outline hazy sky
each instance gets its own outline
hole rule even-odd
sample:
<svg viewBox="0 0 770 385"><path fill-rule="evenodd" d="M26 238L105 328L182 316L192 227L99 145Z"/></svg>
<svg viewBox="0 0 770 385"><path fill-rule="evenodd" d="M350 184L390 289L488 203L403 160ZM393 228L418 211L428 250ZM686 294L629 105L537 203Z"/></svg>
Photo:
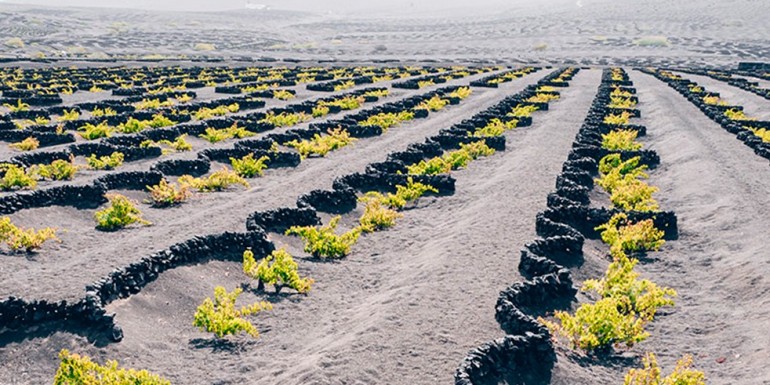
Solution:
<svg viewBox="0 0 770 385"><path fill-rule="evenodd" d="M483 8L489 11L502 8L509 8L514 5L537 4L542 4L544 0L379 0L375 1L371 0L248 0L253 3L264 4L275 8L297 10L342 12L359 12L369 10L375 11L384 9L405 11L412 9L421 11L438 10L452 8ZM174 11L172 10L209 11L231 9L243 9L247 0L9 0L5 2L31 4L40 4L56 6L116 7ZM548 0L552 2L563 2L571 0Z"/></svg>

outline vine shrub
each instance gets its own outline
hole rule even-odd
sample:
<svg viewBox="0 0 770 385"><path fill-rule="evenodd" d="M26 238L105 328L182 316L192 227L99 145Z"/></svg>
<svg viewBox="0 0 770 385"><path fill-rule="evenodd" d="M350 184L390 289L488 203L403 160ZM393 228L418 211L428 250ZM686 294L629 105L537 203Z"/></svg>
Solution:
<svg viewBox="0 0 770 385"><path fill-rule="evenodd" d="M158 207L166 207L180 204L188 199L191 195L188 185L180 185L169 183L163 178L158 185L150 186L145 186L149 191L153 206Z"/></svg>
<svg viewBox="0 0 770 385"><path fill-rule="evenodd" d="M635 151L642 148L642 144L635 141L639 132L632 130L624 130L615 130L603 135L602 147L608 150L615 151Z"/></svg>
<svg viewBox="0 0 770 385"><path fill-rule="evenodd" d="M647 321L653 320L658 308L665 306L674 306L673 298L677 295L675 290L665 287L661 288L657 284L645 279L639 279L639 273L633 270L639 260L620 255L610 264L604 278L597 280L585 280L582 290L587 291L594 291L604 298L612 297L620 299L627 299L629 309L625 309L626 313L634 312ZM619 301L625 304L627 301Z"/></svg>
<svg viewBox="0 0 770 385"><path fill-rule="evenodd" d="M249 277L258 281L258 289L263 290L265 285L273 285L278 294L284 286L289 287L300 293L306 293L310 291L314 280L310 278L302 278L298 272L298 265L290 254L284 249L280 249L274 251L259 262L256 262L252 250L246 250L243 255L243 271Z"/></svg>
<svg viewBox="0 0 770 385"><path fill-rule="evenodd" d="M266 162L271 159L267 156L263 156L258 159L254 159L254 154L250 153L240 159L230 158L231 163L236 174L242 177L249 178L256 176L261 176L265 173L263 170L267 168Z"/></svg>
<svg viewBox="0 0 770 385"><path fill-rule="evenodd" d="M283 144L297 149L302 159L304 159L313 154L318 155L323 157L331 151L344 147L353 143L356 139L351 137L349 133L341 128L337 128L328 130L327 135L323 135L315 134L312 140L294 140Z"/></svg>
<svg viewBox="0 0 770 385"><path fill-rule="evenodd" d="M144 225L152 224L141 217L142 213L129 198L119 194L108 194L104 196L109 200L110 206L95 213L95 218L97 222L97 229L105 231L114 231L125 227L132 224L137 223Z"/></svg>
<svg viewBox="0 0 770 385"><path fill-rule="evenodd" d="M90 360L90 358L71 353L68 350L64 349L58 354L61 361L54 378L53 385L167 385L171 385L171 382L157 375L151 373L145 370L139 370L118 368L118 361L109 361L103 366L97 364Z"/></svg>
<svg viewBox="0 0 770 385"><path fill-rule="evenodd" d="M562 311L557 311L554 316L559 320L560 324L542 319L539 319L552 333L566 337L574 348L579 348L589 352L599 349L607 349L617 343L623 343L630 347L636 343L644 340L650 335L643 330L646 322L643 318L637 317L635 313L627 313L620 310L628 307L622 300L615 297L606 297L593 304L583 304L577 310L574 316Z"/></svg>
<svg viewBox="0 0 770 385"><path fill-rule="evenodd" d="M705 374L701 371L692 369L693 359L689 354L678 360L674 372L661 379L661 371L654 353L647 353L643 359L644 369L631 369L624 378L624 385L706 385Z"/></svg>
<svg viewBox="0 0 770 385"><path fill-rule="evenodd" d="M376 199L367 199L365 205L365 211L363 215L360 219L360 227L363 232L372 232L394 226L397 219L403 217L403 215L395 211L384 206L382 200Z"/></svg>
<svg viewBox="0 0 770 385"><path fill-rule="evenodd" d="M26 188L33 189L37 186L37 182L34 177L34 175L30 175L24 168L11 164L4 164L0 166L0 168L6 172L0 180L0 189L5 190L10 190Z"/></svg>
<svg viewBox="0 0 770 385"><path fill-rule="evenodd" d="M183 186L189 186L201 192L221 191L232 185L239 184L247 188L249 187L249 183L242 177L233 171L224 167L223 168L215 172L208 177L196 178L189 175L183 175L178 180L179 184Z"/></svg>
<svg viewBox="0 0 770 385"><path fill-rule="evenodd" d="M40 141L33 137L28 137L20 142L11 144L9 146L15 149L22 151L29 151L37 149L40 145Z"/></svg>
<svg viewBox="0 0 770 385"><path fill-rule="evenodd" d="M233 335L240 332L244 332L256 338L260 335L257 328L249 321L243 317L263 311L272 310L272 305L268 302L260 302L237 309L236 306L236 301L243 289L237 288L229 294L224 287L218 286L214 288L214 299L206 298L202 304L198 307L194 316L193 326L197 327L202 331L214 333L216 337L221 339L228 335Z"/></svg>
<svg viewBox="0 0 770 385"><path fill-rule="evenodd" d="M99 170L111 170L116 168L123 164L124 160L124 154L119 152L113 152L111 155L98 157L95 153L86 158L87 165L92 169Z"/></svg>
<svg viewBox="0 0 770 385"><path fill-rule="evenodd" d="M342 216L336 216L330 220L329 224L321 227L313 226L293 226L286 231L286 235L297 235L304 239L305 242L304 251L310 253L317 258L342 258L350 253L352 245L356 243L361 233L362 229L359 227L354 228L340 235L335 234L335 230Z"/></svg>
<svg viewBox="0 0 770 385"><path fill-rule="evenodd" d="M41 247L43 243L49 240L53 240L61 242L56 236L56 229L50 227L41 229L37 231L33 229L22 229L13 224L9 217L0 217L0 241L4 242L14 251L22 250L30 252Z"/></svg>
<svg viewBox="0 0 770 385"><path fill-rule="evenodd" d="M434 187L429 185L414 181L412 177L408 177L406 185L396 185L396 193L389 193L385 195L375 191L369 192L363 197L359 198L359 201L367 203L371 201L379 201L381 204L394 209L400 209L406 206L406 204L416 200L428 192L438 193L439 191Z"/></svg>
<svg viewBox="0 0 770 385"><path fill-rule="evenodd" d="M648 219L634 223L630 223L625 213L617 213L607 223L597 227L596 230L601 230L601 237L604 242L610 246L610 253L615 258L626 255L627 252L640 251L657 250L666 242L663 240L664 232L655 228L652 219Z"/></svg>
<svg viewBox="0 0 770 385"><path fill-rule="evenodd" d="M79 168L70 161L60 159L53 161L50 165L40 164L30 167L29 172L37 178L53 180L72 180Z"/></svg>

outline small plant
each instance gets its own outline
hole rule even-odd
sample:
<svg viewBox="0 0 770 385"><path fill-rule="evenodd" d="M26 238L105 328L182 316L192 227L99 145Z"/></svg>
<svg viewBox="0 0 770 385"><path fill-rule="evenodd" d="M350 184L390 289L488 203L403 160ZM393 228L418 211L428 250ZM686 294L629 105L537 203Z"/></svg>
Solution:
<svg viewBox="0 0 770 385"><path fill-rule="evenodd" d="M186 185L196 189L201 192L221 191L236 183L248 188L249 184L245 179L226 167L223 168L204 178L195 178L189 175L184 175L180 177L178 181L180 185Z"/></svg>
<svg viewBox="0 0 770 385"><path fill-rule="evenodd" d="M323 102L323 105L330 106L337 106L344 110L352 110L360 108L364 101L364 97L360 96L347 96L328 102Z"/></svg>
<svg viewBox="0 0 770 385"><path fill-rule="evenodd" d="M240 159L230 158L231 163L235 172L240 176L247 178L251 178L255 176L261 176L264 174L264 170L269 166L265 163L271 159L267 156L263 156L258 159L254 159L254 154L250 153Z"/></svg>
<svg viewBox="0 0 770 385"><path fill-rule="evenodd" d="M312 108L312 116L315 118L322 117L329 114L330 112L330 108L326 106L322 105L319 105Z"/></svg>
<svg viewBox="0 0 770 385"><path fill-rule="evenodd" d="M284 249L279 249L274 251L259 262L257 263L251 250L246 250L243 255L243 271L249 277L258 281L258 290L264 290L264 285L273 285L278 294L284 286L289 287L303 294L309 292L314 281L313 279L300 277L297 264L289 253Z"/></svg>
<svg viewBox="0 0 770 385"><path fill-rule="evenodd" d="M5 191L10 190L27 188L28 189L33 189L37 186L37 182L34 177L23 168L12 164L0 164L0 170L4 170L5 173L0 180L0 189Z"/></svg>
<svg viewBox="0 0 770 385"><path fill-rule="evenodd" d="M418 88L422 88L435 85L435 82L432 80L420 80L422 81L418 81Z"/></svg>
<svg viewBox="0 0 770 385"><path fill-rule="evenodd" d="M636 130L628 130L618 129L602 135L603 140L602 143L602 147L608 150L615 151L635 151L642 148L642 144L635 141L637 137L638 133Z"/></svg>
<svg viewBox="0 0 770 385"><path fill-rule="evenodd" d="M717 96L704 96L702 99L705 104L715 106L724 106L728 105L728 103Z"/></svg>
<svg viewBox="0 0 770 385"><path fill-rule="evenodd" d="M657 187L651 186L644 182L637 179L624 178L622 183L618 184L613 190L611 194L610 199L614 206L625 211L641 211L645 212L656 211L658 208L658 202L651 196L659 190Z"/></svg>
<svg viewBox="0 0 770 385"><path fill-rule="evenodd" d="M108 194L104 196L109 200L110 206L95 213L95 218L97 222L96 229L104 231L113 231L121 229L132 224L137 223L144 225L152 224L141 217L142 213L129 198L119 194Z"/></svg>
<svg viewBox="0 0 770 385"><path fill-rule="evenodd" d="M40 145L40 142L34 137L31 136L19 142L10 144L9 146L15 149L22 151L29 151L37 149Z"/></svg>
<svg viewBox="0 0 770 385"><path fill-rule="evenodd" d="M228 335L233 335L243 331L255 338L259 337L259 332L253 324L243 317L258 313L262 311L272 310L272 305L268 302L260 302L238 309L236 307L236 301L243 289L237 288L229 294L224 287L218 286L214 288L214 301L210 298L206 298L202 304L198 307L194 316L193 326L197 327L202 331L213 333L220 339Z"/></svg>
<svg viewBox="0 0 770 385"><path fill-rule="evenodd" d="M369 197L362 198L365 203L365 211L363 215L360 219L360 227L363 232L372 232L394 226L397 219L402 217L403 215L395 211L384 206L383 203L384 199L371 199Z"/></svg>
<svg viewBox="0 0 770 385"><path fill-rule="evenodd" d="M617 213L608 222L595 229L601 231L601 237L603 241L610 246L610 251L613 256L618 258L630 251L658 250L665 242L663 239L664 232L655 228L652 218L634 223L630 223L625 213Z"/></svg>
<svg viewBox="0 0 770 385"><path fill-rule="evenodd" d="M611 96L611 101L608 107L612 108L621 109L629 109L633 108L637 104L634 100L629 97Z"/></svg>
<svg viewBox="0 0 770 385"><path fill-rule="evenodd" d="M513 108L507 115L515 117L529 117L536 111L540 108L532 104L522 105L520 104Z"/></svg>
<svg viewBox="0 0 770 385"><path fill-rule="evenodd" d="M611 125L620 125L618 126L628 125L631 117L630 113L624 111L619 114L609 114L603 118L603 123Z"/></svg>
<svg viewBox="0 0 770 385"><path fill-rule="evenodd" d="M631 369L624 378L624 385L706 385L705 378L705 374L701 371L692 369L693 359L691 355L686 355L678 361L673 372L664 378L661 378L661 371L654 353L647 353L643 359L644 369Z"/></svg>
<svg viewBox="0 0 770 385"><path fill-rule="evenodd" d="M79 133L82 138L88 140L93 140L101 138L108 137L112 136L114 129L108 125L106 121L105 121L95 125L91 123L86 123L85 125L78 128L78 131L83 131Z"/></svg>
<svg viewBox="0 0 770 385"><path fill-rule="evenodd" d="M159 376L152 374L145 370L124 369L118 367L118 361L107 361L106 366L101 366L91 361L88 357L75 354L71 354L68 350L64 349L58 354L61 362L59 367L55 375L53 385L99 384L100 385L171 385L171 382Z"/></svg>
<svg viewBox="0 0 770 385"><path fill-rule="evenodd" d="M341 83L334 86L334 91L339 91L354 87L356 85L354 81L350 80L352 81L348 81L342 82Z"/></svg>
<svg viewBox="0 0 770 385"><path fill-rule="evenodd" d="M620 310L626 306L615 297L606 297L593 304L583 304L577 310L574 316L562 311L557 311L554 316L559 320L560 324L539 318L540 322L544 324L553 334L566 337L574 348L579 348L589 352L599 349L606 349L617 343L624 343L629 347L646 339L649 335L644 329L646 322L632 313L625 313Z"/></svg>
<svg viewBox="0 0 770 385"><path fill-rule="evenodd" d="M125 133L136 133L144 130L150 127L149 122L145 121L141 121L132 117L124 123L118 125L116 129L120 132Z"/></svg>
<svg viewBox="0 0 770 385"><path fill-rule="evenodd" d="M271 124L276 127L286 127L293 126L300 123L310 120L313 116L303 113L289 113L283 112L276 114L270 110L266 115L261 121L267 123Z"/></svg>
<svg viewBox="0 0 770 385"><path fill-rule="evenodd" d="M134 106L138 111L154 109L159 109L165 107L169 107L173 106L173 102L169 100L162 102L158 99L143 99L143 100L134 104Z"/></svg>
<svg viewBox="0 0 770 385"><path fill-rule="evenodd" d="M199 135L199 137L204 139L212 143L216 143L232 138L231 133L226 129L216 129L211 127L207 127L204 134Z"/></svg>
<svg viewBox="0 0 770 385"><path fill-rule="evenodd" d="M378 192L369 192L363 197L358 200L367 203L370 201L375 200L380 202L384 205L391 208L398 209L405 207L407 203L411 202L416 200L428 192L438 193L439 191L434 187L429 185L414 181L413 178L409 177L406 185L396 185L396 194L390 193L384 195Z"/></svg>
<svg viewBox="0 0 770 385"><path fill-rule="evenodd" d="M514 129L518 125L518 120L512 120L505 122L497 118L492 118L487 124L487 125L481 128L476 128L475 130L470 136L482 138L483 137L493 137L502 135L506 131Z"/></svg>
<svg viewBox="0 0 770 385"><path fill-rule="evenodd" d="M459 87L459 88L449 94L449 96L455 98L464 99L471 95L472 91L470 87Z"/></svg>
<svg viewBox="0 0 770 385"><path fill-rule="evenodd" d="M438 111L442 109L449 104L449 100L443 99L437 95L435 95L429 99L424 101L414 108L417 109L424 109L430 111Z"/></svg>
<svg viewBox="0 0 770 385"><path fill-rule="evenodd" d="M351 138L348 132L338 127L338 128L328 130L327 135L323 135L315 134L312 140L294 140L283 144L297 149L302 159L306 158L310 155L318 155L323 157L330 152L349 145L356 141L356 138Z"/></svg>
<svg viewBox="0 0 770 385"><path fill-rule="evenodd" d="M673 298L677 295L676 291L666 287L662 288L647 279L639 279L639 273L634 271L638 259L629 258L623 254L616 254L614 260L608 267L605 277L599 280L585 280L582 291L594 291L604 298L611 297L618 298L620 303L628 305L628 309L623 309L626 313L634 312L647 321L653 320L659 308L663 306L674 306Z"/></svg>
<svg viewBox="0 0 770 385"><path fill-rule="evenodd" d="M41 247L43 243L49 240L53 240L61 242L56 236L56 229L52 228L44 228L36 231L35 229L22 229L14 225L9 217L0 217L0 241L4 242L14 251L23 250L29 253L30 252Z"/></svg>
<svg viewBox="0 0 770 385"><path fill-rule="evenodd" d="M316 226L293 226L286 231L286 235L297 235L305 240L304 251L310 253L317 258L331 258L335 259L344 257L350 253L351 246L356 243L362 230L357 227L341 235L335 234L335 230L342 216L336 216L330 220L329 224L319 228Z"/></svg>
<svg viewBox="0 0 770 385"><path fill-rule="evenodd" d="M550 101L559 99L560 97L559 95L550 93L536 93L535 95L530 97L525 100L525 102L534 103L549 103Z"/></svg>
<svg viewBox="0 0 770 385"><path fill-rule="evenodd" d="M89 168L96 170L111 170L116 168L122 165L125 157L123 153L119 152L114 152L108 156L104 156L98 157L95 153L86 158L86 161Z"/></svg>
<svg viewBox="0 0 770 385"><path fill-rule="evenodd" d="M599 170L603 177L595 180L597 184L606 190L607 192L612 193L620 184L628 183L633 180L646 178L649 176L644 172L648 167L645 165L638 165L641 159L639 156L631 158L623 162L620 154L609 154L601 159L599 165Z"/></svg>
<svg viewBox="0 0 770 385"><path fill-rule="evenodd" d="M15 104L4 103L3 106L7 108L12 112L16 112L29 111L31 106L27 103L22 102L21 99L17 99L17 103Z"/></svg>
<svg viewBox="0 0 770 385"><path fill-rule="evenodd" d="M286 90L273 90L273 98L281 100L289 100L294 98L295 96L294 94Z"/></svg>
<svg viewBox="0 0 770 385"><path fill-rule="evenodd" d="M97 107L98 108L94 108L91 112L92 117L100 117L113 116L117 115L117 111L109 107L104 108L106 109L101 109Z"/></svg>
<svg viewBox="0 0 770 385"><path fill-rule="evenodd" d="M168 183L164 178L158 184L153 186L146 186L150 194L153 206L158 207L166 207L180 204L188 199L191 195L188 185L180 185Z"/></svg>
<svg viewBox="0 0 770 385"><path fill-rule="evenodd" d="M469 162L483 156L491 155L496 151L487 146L484 141L477 141L466 144L460 144L460 149L445 153L443 156L421 161L417 164L414 164L407 167L407 173L413 175L431 175L447 173L453 170L466 167Z"/></svg>
<svg viewBox="0 0 770 385"><path fill-rule="evenodd" d="M724 115L731 120L738 121L754 121L758 120L756 118L752 118L748 116L743 112L745 111L734 109L729 109L724 112Z"/></svg>
<svg viewBox="0 0 770 385"><path fill-rule="evenodd" d="M58 120L62 122L65 121L74 121L79 119L80 118L80 114L77 110L73 109L68 111L64 109Z"/></svg>
<svg viewBox="0 0 770 385"><path fill-rule="evenodd" d="M362 95L364 96L372 96L380 98L389 96L389 90L385 89L378 89L380 90L375 90L367 91L367 92ZM388 79L386 80L390 80L392 79Z"/></svg>
<svg viewBox="0 0 770 385"><path fill-rule="evenodd" d="M31 174L43 179L54 180L72 180L78 169L78 168L70 159L69 161L60 159L53 161L50 165L41 164L35 165L30 168L30 174Z"/></svg>
<svg viewBox="0 0 770 385"><path fill-rule="evenodd" d="M358 123L361 126L377 126L381 128L385 131L389 128L408 120L412 120L415 114L411 111L403 111L398 113L380 113L370 116L365 120Z"/></svg>

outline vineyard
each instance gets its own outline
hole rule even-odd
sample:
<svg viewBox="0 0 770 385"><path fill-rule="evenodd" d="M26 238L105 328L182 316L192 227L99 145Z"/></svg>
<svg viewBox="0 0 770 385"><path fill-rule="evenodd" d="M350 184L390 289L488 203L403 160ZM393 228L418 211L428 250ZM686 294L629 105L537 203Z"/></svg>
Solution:
<svg viewBox="0 0 770 385"><path fill-rule="evenodd" d="M182 65L0 66L0 384L280 384L629 384L769 384L767 321L767 264L764 255L770 185L770 91L764 71L654 66L624 67L401 63L289 65L186 62Z"/></svg>

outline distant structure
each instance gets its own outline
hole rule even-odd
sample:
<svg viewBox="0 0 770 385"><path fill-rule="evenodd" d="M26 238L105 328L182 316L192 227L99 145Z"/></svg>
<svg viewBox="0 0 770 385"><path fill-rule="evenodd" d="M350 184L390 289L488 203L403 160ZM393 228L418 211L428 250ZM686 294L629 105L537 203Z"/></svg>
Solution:
<svg viewBox="0 0 770 385"><path fill-rule="evenodd" d="M266 10L270 8L267 5L263 4L258 4L250 0L246 0L245 4L245 8L247 9L258 10Z"/></svg>

